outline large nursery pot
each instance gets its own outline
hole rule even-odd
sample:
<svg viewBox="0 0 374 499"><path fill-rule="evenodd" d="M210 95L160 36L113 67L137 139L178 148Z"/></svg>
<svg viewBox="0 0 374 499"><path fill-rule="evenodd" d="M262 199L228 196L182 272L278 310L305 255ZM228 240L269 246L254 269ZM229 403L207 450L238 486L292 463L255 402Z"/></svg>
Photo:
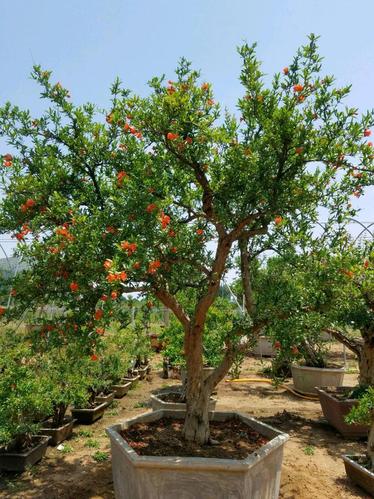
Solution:
<svg viewBox="0 0 374 499"><path fill-rule="evenodd" d="M102 417L107 406L108 405L104 402L101 403L92 408L74 408L71 410L73 418L77 419L78 423L83 424L91 424L93 423Z"/></svg>
<svg viewBox="0 0 374 499"><path fill-rule="evenodd" d="M40 435L45 435L50 436L49 445L56 446L63 441L71 437L74 425L77 420L72 418L66 417L62 425L58 427L54 427L51 421L44 421L43 426L39 431Z"/></svg>
<svg viewBox="0 0 374 499"><path fill-rule="evenodd" d="M274 357L275 355L275 351L272 342L265 336L260 336L256 344L252 350L252 354L257 356L270 357Z"/></svg>
<svg viewBox="0 0 374 499"><path fill-rule="evenodd" d="M370 471L363 466L358 462L362 456L343 455L342 457L344 462L346 473L349 479L364 490L369 493L369 497L374 497L374 473Z"/></svg>
<svg viewBox="0 0 374 499"><path fill-rule="evenodd" d="M129 375L124 377L123 380L124 382L129 383L130 383L130 387L135 384L140 380L140 378L139 374L135 375L134 373L133 375Z"/></svg>
<svg viewBox="0 0 374 499"><path fill-rule="evenodd" d="M333 427L341 433L344 437L359 438L367 437L369 429L369 425L353 424L349 424L345 422L345 417L348 415L352 408L358 404L358 400L354 399L346 399L340 400L334 396L334 392L329 393L328 387L319 387L321 388L316 388L321 406L324 416ZM346 392L352 389L348 387L336 387L334 390L337 394Z"/></svg>
<svg viewBox="0 0 374 499"><path fill-rule="evenodd" d="M95 402L101 403L104 402L106 403L107 407L113 402L115 395L114 391L112 391L107 394L101 394L96 396L95 398Z"/></svg>
<svg viewBox="0 0 374 499"><path fill-rule="evenodd" d="M140 380L143 380L148 372L149 365L147 364L148 365L143 365L139 367L137 367L137 369L139 376Z"/></svg>
<svg viewBox="0 0 374 499"><path fill-rule="evenodd" d="M174 402L163 400L163 396L166 396L170 394L180 394L180 389L176 388L170 388L158 391L157 393L151 394L150 398L152 410L155 411L163 409L172 410L186 410L186 403L174 401ZM209 404L209 411L214 411L216 406L217 399L211 397Z"/></svg>
<svg viewBox="0 0 374 499"><path fill-rule="evenodd" d="M111 389L114 393L114 397L117 399L121 398L128 393L132 383L131 382L124 379L119 383L111 386Z"/></svg>
<svg viewBox="0 0 374 499"><path fill-rule="evenodd" d="M317 395L316 387L325 386L338 387L342 386L345 370L344 368L319 368L297 365L292 365L291 367L294 386L295 390L303 394L310 395Z"/></svg>
<svg viewBox="0 0 374 499"><path fill-rule="evenodd" d="M43 435L37 435L32 437L32 441L35 446L22 452L8 452L3 449L0 449L0 469L7 471L22 472L35 464L43 458L46 452L50 437Z"/></svg>
<svg viewBox="0 0 374 499"><path fill-rule="evenodd" d="M245 459L226 459L187 457L140 456L120 435L120 431L138 423L148 423L165 417L179 419L185 417L185 411L160 410L141 415L112 426L106 430L111 440L112 466L115 494L117 499L186 499L247 499L251 498L266 499L277 499L279 491L284 444L289 436L250 417L235 412L210 412L210 420L225 421L234 418L238 418L254 430L271 440Z"/></svg>

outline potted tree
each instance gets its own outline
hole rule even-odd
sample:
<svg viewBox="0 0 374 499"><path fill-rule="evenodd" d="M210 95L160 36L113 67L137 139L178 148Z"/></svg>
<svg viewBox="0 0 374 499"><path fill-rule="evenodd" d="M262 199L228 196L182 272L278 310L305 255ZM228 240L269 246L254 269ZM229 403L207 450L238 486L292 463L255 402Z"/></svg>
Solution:
<svg viewBox="0 0 374 499"><path fill-rule="evenodd" d="M176 494L181 482L198 497L210 486L213 496L249 494L272 498L278 495L283 446L287 437L261 423L240 414L209 413L209 397L230 368L238 350L245 348L245 337L259 333L251 318L241 317L225 339L222 361L207 379L203 379L203 338L208 312L217 297L223 277L229 269L238 243L275 230L285 218L300 226L317 217L320 206L325 206L333 215L345 210L350 192L363 183L349 175L353 155L362 164L372 166L372 151L363 133L374 123L371 112L358 119L355 110L344 108L341 102L350 88L334 89L332 77L320 77L321 61L317 53L316 38L312 35L309 43L298 52L290 67L274 77L271 88L266 88L254 48L246 45L239 49L243 62L241 77L245 95L237 101L242 121L227 113L220 119L220 106L214 102L211 85L199 81L199 74L183 59L177 69L176 81L166 84L161 77L151 80L151 95L142 99L123 89L118 81L112 86L113 100L104 120L93 105L75 107L68 98L68 91L59 84L51 84L51 74L36 66L34 76L43 87L42 97L49 99L54 107L37 120L9 104L0 110L0 131L18 152L2 169L12 186L27 185L27 191L11 187L2 201L2 229L16 231L21 240L29 228L44 235L23 251L32 256L30 270L19 277L19 281L33 284L26 294L35 296L62 296L79 325L75 335L94 353L101 340L91 332L88 322L108 320L111 293L137 292L154 297L173 312L183 327L187 375L186 412L181 424L181 412L156 411L108 429L113 449L114 484L118 497L154 497L153 484L159 484L158 495ZM158 435L151 423L165 427L165 416L177 420L170 428L182 431L183 443L171 456L139 456L140 444L127 431L135 428L141 441L138 424ZM223 420L227 431L255 439L244 459L217 459L214 435ZM52 260L59 266L69 264L69 282L43 282ZM189 444L213 453L206 462L202 457L178 457L181 449L190 449ZM179 300L185 290L192 290L186 307ZM344 180L335 177L337 164L342 169ZM247 269L245 263L241 273L246 277ZM310 169L317 159L320 167Z"/></svg>
<svg viewBox="0 0 374 499"><path fill-rule="evenodd" d="M366 425L370 428L366 455L356 456L358 455L344 455L343 457L346 473L351 480L365 490L369 495L373 493L374 489L374 387L372 386L367 389L365 394L361 397L358 404L354 407L346 418L347 423L352 424L362 424Z"/></svg>
<svg viewBox="0 0 374 499"><path fill-rule="evenodd" d="M0 401L0 470L23 472L26 468L35 464L45 455L48 443L50 437L39 434L40 420L44 418L51 412L51 401L43 383L43 374L28 353L26 344L22 347L1 352Z"/></svg>

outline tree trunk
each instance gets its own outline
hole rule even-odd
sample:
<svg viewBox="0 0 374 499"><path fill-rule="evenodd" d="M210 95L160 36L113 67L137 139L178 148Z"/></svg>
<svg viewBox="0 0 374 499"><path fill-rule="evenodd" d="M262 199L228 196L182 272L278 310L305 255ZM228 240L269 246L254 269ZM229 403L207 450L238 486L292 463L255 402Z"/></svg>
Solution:
<svg viewBox="0 0 374 499"><path fill-rule="evenodd" d="M371 470L374 471L374 417L372 420L371 428L369 434L368 441L367 452L368 456L371 461Z"/></svg>
<svg viewBox="0 0 374 499"><path fill-rule="evenodd" d="M364 342L362 346L361 353L359 361L359 370L360 372L359 377L359 381L360 385L367 385L374 386L374 337L369 339L368 337L364 337Z"/></svg>
<svg viewBox="0 0 374 499"><path fill-rule="evenodd" d="M196 393L191 394L187 388L187 410L184 427L184 438L189 441L193 441L201 445L207 444L210 440L209 419L209 405L210 393L201 377L201 383L199 389Z"/></svg>

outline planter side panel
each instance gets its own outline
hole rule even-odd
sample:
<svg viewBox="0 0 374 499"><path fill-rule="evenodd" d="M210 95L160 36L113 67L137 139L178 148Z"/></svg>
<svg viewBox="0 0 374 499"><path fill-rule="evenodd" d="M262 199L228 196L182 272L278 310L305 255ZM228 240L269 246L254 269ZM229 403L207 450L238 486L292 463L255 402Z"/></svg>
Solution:
<svg viewBox="0 0 374 499"><path fill-rule="evenodd" d="M114 486L117 499L241 499L276 499L279 493L283 447L276 449L263 460L257 463L246 471L230 471L228 466L227 471L191 470L181 468L175 469L156 467L149 467L145 468L135 467L130 458L123 452L116 442L112 440L112 462Z"/></svg>
<svg viewBox="0 0 374 499"><path fill-rule="evenodd" d="M309 395L318 395L314 387L327 386L331 386L338 387L342 386L344 377L344 371L340 370L308 368L296 366L291 367L295 390L299 391L301 393Z"/></svg>

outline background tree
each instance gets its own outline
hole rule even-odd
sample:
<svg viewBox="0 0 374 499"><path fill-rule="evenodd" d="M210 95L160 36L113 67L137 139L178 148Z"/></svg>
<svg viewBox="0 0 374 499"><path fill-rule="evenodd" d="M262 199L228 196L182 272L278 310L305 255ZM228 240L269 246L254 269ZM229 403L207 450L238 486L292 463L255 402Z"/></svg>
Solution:
<svg viewBox="0 0 374 499"><path fill-rule="evenodd" d="M49 101L51 106L39 119L7 103L0 111L0 131L18 153L5 153L3 167L5 197L2 202L1 231L14 231L20 242L20 252L29 260L30 270L18 278L17 289L19 303L34 304L57 300L67 308L64 337L80 339L88 351L98 348L99 336L91 334L110 320L110 302L99 297L120 291L151 294L172 311L183 326L187 373L187 411L184 433L186 439L204 443L209 442L208 403L213 388L227 373L235 356L240 335L249 332L247 327L236 328L226 340L223 360L204 382L202 376L204 327L209 309L214 302L238 241L243 249L247 241L276 227L286 218L300 225L317 217L318 210L322 205L337 217L343 217L350 212L347 202L353 191L359 196L363 186L369 183L373 160L371 144L366 139L374 119L372 112L357 119L357 110L342 106L350 87L334 88L332 77L320 77L321 60L317 53L316 38L311 36L308 44L300 49L291 64L275 76L267 87L253 46L243 45L239 50L242 60L241 80L245 93L238 101L239 119L214 102L211 84L199 81L199 75L184 58L177 68L175 81L165 82L164 77L151 79L151 94L144 98L136 97L116 82L112 88L112 106L104 113L91 104L75 107L69 101L69 92L59 84L51 84L50 73L35 66L33 76L42 86L42 97ZM183 308L177 296L189 289L194 291L188 311ZM33 237L29 244L24 243L31 230ZM244 261L243 278L245 283L247 269Z"/></svg>

